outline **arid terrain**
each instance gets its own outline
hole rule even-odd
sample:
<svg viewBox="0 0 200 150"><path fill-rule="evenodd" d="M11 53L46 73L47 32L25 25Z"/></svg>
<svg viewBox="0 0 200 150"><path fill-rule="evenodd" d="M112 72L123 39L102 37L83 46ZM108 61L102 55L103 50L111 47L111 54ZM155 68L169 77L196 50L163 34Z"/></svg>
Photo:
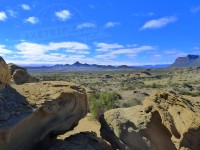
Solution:
<svg viewBox="0 0 200 150"><path fill-rule="evenodd" d="M93 150L107 150L116 149L125 150L129 149L174 150L196 150L200 148L199 142L200 136L200 104L199 100L200 96L200 68L185 68L145 69L133 68L114 70L89 71L51 72L34 72L14 64L8 64L1 58L0 68L1 70L1 87L0 91L1 97L0 105L1 109L0 114L0 149L5 150L16 149L27 150L45 149L56 150L67 149L76 150L80 149Z"/></svg>
<svg viewBox="0 0 200 150"><path fill-rule="evenodd" d="M32 73L32 75L42 81L66 81L75 83L85 88L88 94L88 97L91 93L100 92L115 92L121 95L123 97L119 101L120 104L119 107L123 107L125 108L137 105L142 104L144 99L150 95L157 90L172 91L178 94L188 98L193 101L200 105L199 98L200 100L200 79L199 72L200 74L200 69L196 68L191 68L189 69L137 69L117 71L85 72L64 72L36 73ZM73 134L82 131L91 131L96 132L99 137L100 135L100 125L98 121L93 118L90 113L87 117L80 121L79 125L72 131L61 136L58 138L63 138ZM90 128L87 127L90 126Z"/></svg>
<svg viewBox="0 0 200 150"><path fill-rule="evenodd" d="M122 99L120 101L122 107L130 106L134 105L139 104L143 101L145 97L152 93L152 91L159 90L157 89L169 90L173 91L181 95L190 96L195 99L198 99L200 95L200 75L199 77L200 69L198 68L192 68L188 69L136 69L128 70L116 71L86 72L88 71L82 72L50 72L30 73L41 81L63 81L72 82L77 84L85 88L88 93L95 92L115 92L121 95Z"/></svg>

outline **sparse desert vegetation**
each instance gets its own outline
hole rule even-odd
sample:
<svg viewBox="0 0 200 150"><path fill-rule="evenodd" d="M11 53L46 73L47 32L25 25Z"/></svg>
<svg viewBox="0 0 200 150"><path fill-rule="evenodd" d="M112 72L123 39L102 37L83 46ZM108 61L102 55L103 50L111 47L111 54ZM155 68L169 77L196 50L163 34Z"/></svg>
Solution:
<svg viewBox="0 0 200 150"><path fill-rule="evenodd" d="M142 104L144 98L150 95L153 91L158 90L162 90L173 91L179 95L190 96L197 99L200 95L200 69L196 68L192 68L188 69L181 68L179 69L139 69L111 71L91 71L69 72L35 72L30 74L41 81L63 81L72 82L77 84L86 89L88 96L90 108L93 113L95 117L93 118L97 118L98 114L110 109L118 107L129 107L137 105ZM115 100L109 97L112 92L120 97Z"/></svg>

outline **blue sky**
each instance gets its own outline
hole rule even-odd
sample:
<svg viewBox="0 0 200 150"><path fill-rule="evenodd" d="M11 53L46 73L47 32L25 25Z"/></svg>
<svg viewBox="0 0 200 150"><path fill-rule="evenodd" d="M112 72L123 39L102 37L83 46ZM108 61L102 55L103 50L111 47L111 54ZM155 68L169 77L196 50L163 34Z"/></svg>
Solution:
<svg viewBox="0 0 200 150"><path fill-rule="evenodd" d="M128 0L124 1L116 0L81 0L77 1L71 0L53 0L49 1L45 0L40 1L38 0L33 1L23 0L14 1L0 0L0 56L3 56L7 62L13 62L19 64L70 64L79 61L83 63L111 65L120 65L124 64L129 65L164 64L169 63L173 63L176 58L180 56L184 56L188 54L200 54L200 0L184 0L180 1L168 0Z"/></svg>

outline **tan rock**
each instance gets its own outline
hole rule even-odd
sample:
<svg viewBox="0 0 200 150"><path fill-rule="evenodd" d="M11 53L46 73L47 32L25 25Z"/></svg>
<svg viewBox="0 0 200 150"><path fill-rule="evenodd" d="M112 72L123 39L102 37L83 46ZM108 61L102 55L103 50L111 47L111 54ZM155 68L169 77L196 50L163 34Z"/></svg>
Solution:
<svg viewBox="0 0 200 150"><path fill-rule="evenodd" d="M10 72L12 76L14 72L18 69L19 69L23 70L27 72L27 69L18 65L11 63L10 64L9 62L8 67L10 71Z"/></svg>
<svg viewBox="0 0 200 150"><path fill-rule="evenodd" d="M12 76L14 83L18 84L18 85L22 84L27 83L37 82L38 80L30 75L26 70L20 69L16 69L13 74Z"/></svg>
<svg viewBox="0 0 200 150"><path fill-rule="evenodd" d="M0 59L0 89L1 89L5 86L6 82L7 84L10 78L10 73L8 67L8 66L5 61L1 56Z"/></svg>
<svg viewBox="0 0 200 150"><path fill-rule="evenodd" d="M200 149L200 114L198 113L200 109L199 105L197 105L190 100L177 95L172 92L167 92L159 91L149 96L151 97L146 98L143 105L133 107L124 109L119 109L111 110L105 113L100 119L101 125L101 133L102 137L109 141L112 145L114 149L120 148L120 150L131 149L139 149L166 150L181 149L179 150L188 149L195 150Z"/></svg>
<svg viewBox="0 0 200 150"><path fill-rule="evenodd" d="M0 100L0 150L27 150L44 149L48 149L52 142L57 136L66 132L74 128L78 123L80 119L84 117L87 113L88 106L87 105L87 98L85 92L85 90L79 87L74 84L66 82L58 82L49 82L29 83L21 85L12 85L15 87L8 87L6 91L1 93L2 96Z"/></svg>

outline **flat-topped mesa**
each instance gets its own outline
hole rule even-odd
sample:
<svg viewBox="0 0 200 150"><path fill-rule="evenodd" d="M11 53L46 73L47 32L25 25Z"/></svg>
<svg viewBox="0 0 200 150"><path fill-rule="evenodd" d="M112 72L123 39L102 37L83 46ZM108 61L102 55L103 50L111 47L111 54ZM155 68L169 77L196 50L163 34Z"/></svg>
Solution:
<svg viewBox="0 0 200 150"><path fill-rule="evenodd" d="M173 92L168 92L158 91L148 97L144 100L144 104L128 108L124 108L114 109L104 113L100 118L101 128L101 136L111 143L114 149L126 150L129 149L140 149L163 150L179 150L188 149L195 150L200 149L199 141L200 139L200 104L177 95Z"/></svg>
<svg viewBox="0 0 200 150"><path fill-rule="evenodd" d="M24 150L47 149L51 146L52 142L58 135L63 134L68 131L74 128L78 124L79 120L86 116L88 109L87 99L85 90L80 87L68 82L55 81L53 82L48 82L28 83L21 85L13 85L13 87L8 87L7 92L1 93L2 97L0 103L1 110L0 111L0 150Z"/></svg>
<svg viewBox="0 0 200 150"><path fill-rule="evenodd" d="M9 72L8 66L3 58L0 56L0 90L4 88L5 85L9 82L10 78L10 70Z"/></svg>
<svg viewBox="0 0 200 150"><path fill-rule="evenodd" d="M178 57L175 61L170 67L187 68L190 67L199 67L200 65L200 56L198 55L188 55L185 57Z"/></svg>

